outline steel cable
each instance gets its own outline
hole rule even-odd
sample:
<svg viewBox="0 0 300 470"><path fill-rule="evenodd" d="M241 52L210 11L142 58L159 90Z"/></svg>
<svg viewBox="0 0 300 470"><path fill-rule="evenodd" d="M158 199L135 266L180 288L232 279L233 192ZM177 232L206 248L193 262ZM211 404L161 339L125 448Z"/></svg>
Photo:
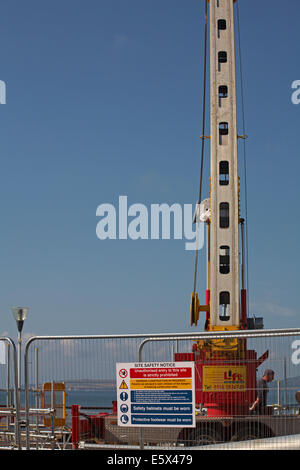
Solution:
<svg viewBox="0 0 300 470"><path fill-rule="evenodd" d="M247 303L249 306L249 281L248 244L248 201L247 178L247 173L246 150L246 141L244 137L243 142L243 153L244 175L244 186L245 208L245 232L246 238L245 242L246 246L246 269L247 277L246 281L247 291ZM239 59L240 79L241 97L242 119L243 135L246 136L245 114L244 97L243 72L241 52L241 46L240 23L239 6L237 1L237 15L238 37Z"/></svg>
<svg viewBox="0 0 300 470"><path fill-rule="evenodd" d="M197 217L200 206L202 194L203 174L204 155L205 143L205 128L206 106L206 87L207 65L207 36L208 24L207 20L208 4L208 0L205 0L205 29L204 52L204 67L203 90L203 101L202 124L202 135L201 156L200 175L199 192L198 201L196 209L196 222L197 226L196 233L196 239L195 262L194 277L193 294L195 294L196 290L197 277L198 267L198 255L199 251L198 244L199 228L200 222L198 217Z"/></svg>

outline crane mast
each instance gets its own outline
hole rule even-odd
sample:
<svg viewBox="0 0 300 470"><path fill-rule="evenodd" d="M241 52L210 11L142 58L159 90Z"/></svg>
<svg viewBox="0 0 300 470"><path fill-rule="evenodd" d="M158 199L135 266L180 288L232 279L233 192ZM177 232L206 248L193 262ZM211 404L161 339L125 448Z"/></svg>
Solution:
<svg viewBox="0 0 300 470"><path fill-rule="evenodd" d="M198 253L196 251L195 264L194 289L191 300L191 325L197 325L200 312L206 312L205 330L209 332L232 331L256 327L247 317L244 265L244 221L240 216L238 161L238 138L243 136L238 136L237 124L236 74L234 20L234 0L205 0L205 40L203 122L205 122L206 45L207 41L207 12L209 3L210 49L210 164L211 168L210 183L210 198L201 202L204 139L202 143L201 172L198 209L195 214L197 223L206 222L208 230L208 282L205 305L200 305L196 288ZM196 402L203 405L207 412L207 416L228 416L249 414L249 406L255 401L256 369L268 358L268 351L258 358L256 351L247 347L247 340L242 336L224 335L212 335L211 339L200 339L194 343L191 353L176 353L174 359L180 361L191 360L195 362L196 378Z"/></svg>
<svg viewBox="0 0 300 470"><path fill-rule="evenodd" d="M240 291L240 269L239 224L243 227L244 220L240 218L239 184L238 167L238 148L236 82L234 17L234 6L235 0L209 0L210 51L210 125L211 129L210 142L211 156L210 199L202 202L198 215L198 219L205 220L208 227L208 288L206 294L206 305L201 306L195 288L195 280L191 304L191 324L197 324L201 310L207 312L207 319L205 329L209 331L238 330L247 326L246 300L246 291L244 287L244 262L242 266L242 287ZM203 219L200 214L206 212L207 216Z"/></svg>
<svg viewBox="0 0 300 470"><path fill-rule="evenodd" d="M210 110L211 132L211 159L210 204L211 213L209 233L210 239L210 287L210 306L209 329L213 330L226 328L233 329L240 329L239 246L239 190L237 140L236 78L235 57L234 21L234 9L233 0L210 0Z"/></svg>

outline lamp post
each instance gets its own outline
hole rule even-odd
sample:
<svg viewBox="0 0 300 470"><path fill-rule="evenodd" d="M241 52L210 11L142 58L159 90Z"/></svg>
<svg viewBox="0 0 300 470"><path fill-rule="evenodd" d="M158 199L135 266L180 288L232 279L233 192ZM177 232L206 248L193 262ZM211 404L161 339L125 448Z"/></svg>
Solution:
<svg viewBox="0 0 300 470"><path fill-rule="evenodd" d="M13 315L16 321L18 330L18 362L17 366L18 370L18 391L19 397L20 399L21 383L21 354L22 334L22 330L25 319L26 320L28 313L29 309L26 307L13 307L12 309Z"/></svg>

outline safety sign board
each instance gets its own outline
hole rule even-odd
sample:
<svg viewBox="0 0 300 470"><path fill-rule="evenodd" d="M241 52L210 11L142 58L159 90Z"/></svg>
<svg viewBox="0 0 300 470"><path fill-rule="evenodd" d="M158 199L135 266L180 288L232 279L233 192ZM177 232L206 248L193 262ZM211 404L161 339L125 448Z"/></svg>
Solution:
<svg viewBox="0 0 300 470"><path fill-rule="evenodd" d="M140 427L195 427L195 396L194 373L194 362L162 362L156 363L117 363L116 367L117 387L118 425L123 426L131 427L135 426Z"/></svg>

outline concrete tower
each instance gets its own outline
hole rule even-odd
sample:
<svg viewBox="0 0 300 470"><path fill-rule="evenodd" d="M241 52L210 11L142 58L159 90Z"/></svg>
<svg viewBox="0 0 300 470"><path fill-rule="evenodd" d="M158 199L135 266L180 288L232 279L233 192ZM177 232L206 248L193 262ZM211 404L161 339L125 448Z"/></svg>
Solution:
<svg viewBox="0 0 300 470"><path fill-rule="evenodd" d="M237 147L236 77L235 57L234 22L234 0L210 0L210 91L211 121L211 182L210 205L211 210L210 229L210 330L221 329L225 327L231 329L239 328L240 324L239 275L239 189Z"/></svg>

